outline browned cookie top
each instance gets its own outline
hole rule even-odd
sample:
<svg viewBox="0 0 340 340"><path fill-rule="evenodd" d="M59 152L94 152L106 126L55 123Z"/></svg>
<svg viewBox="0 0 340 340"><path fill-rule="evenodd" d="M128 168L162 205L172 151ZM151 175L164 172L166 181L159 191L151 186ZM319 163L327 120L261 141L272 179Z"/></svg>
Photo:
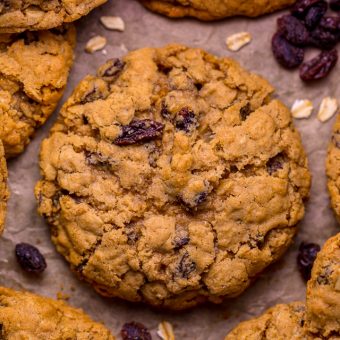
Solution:
<svg viewBox="0 0 340 340"><path fill-rule="evenodd" d="M296 0L248 0L246 1L232 0L154 0L140 0L146 7L154 11L161 13L170 17L180 17L189 16L196 17L202 20L214 20L232 16L244 15L245 16L254 17L286 7L293 4Z"/></svg>
<svg viewBox="0 0 340 340"><path fill-rule="evenodd" d="M40 210L52 225L52 238L58 249L67 259L75 270L104 295L117 296L134 301L146 301L150 304L182 309L209 299L218 303L223 296L231 297L242 293L256 276L286 250L295 232L295 226L304 214L303 200L308 196L310 181L306 158L298 134L293 126L289 110L280 102L269 97L273 89L264 79L247 72L231 59L220 59L200 50L178 45L171 45L160 49L148 48L131 52L122 60L111 60L99 69L97 76L88 76L80 83L64 106L49 138L43 142L41 152L42 179L35 188Z"/></svg>

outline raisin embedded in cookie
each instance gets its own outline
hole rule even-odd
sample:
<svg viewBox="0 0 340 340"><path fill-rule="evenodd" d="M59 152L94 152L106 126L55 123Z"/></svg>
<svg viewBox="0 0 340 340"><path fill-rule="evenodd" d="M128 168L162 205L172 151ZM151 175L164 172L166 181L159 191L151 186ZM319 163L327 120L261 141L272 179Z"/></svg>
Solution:
<svg viewBox="0 0 340 340"><path fill-rule="evenodd" d="M227 17L240 15L254 17L286 7L293 4L296 0L249 0L245 1L233 0L224 1L218 0L191 0L190 3L186 0L140 0L147 8L170 17L181 17L188 16L195 17L202 20L215 20Z"/></svg>
<svg viewBox="0 0 340 340"><path fill-rule="evenodd" d="M7 169L3 146L1 140L0 141L0 236L2 232L3 231L6 213L6 204L9 194L7 188Z"/></svg>
<svg viewBox="0 0 340 340"><path fill-rule="evenodd" d="M308 283L306 300L306 304L299 302L292 303L285 305L278 305L268 310L260 317L240 323L237 327L228 334L225 340L286 340L284 339L297 340L305 339L307 340L318 339L333 340L340 339L340 233L335 236L326 242L322 250L318 253L317 258L314 264L311 279Z"/></svg>
<svg viewBox="0 0 340 340"><path fill-rule="evenodd" d="M331 140L328 148L328 152L326 164L326 168L328 179L328 188L331 200L331 204L334 211L339 222L340 220L340 167L340 113L337 117L336 122L334 126Z"/></svg>
<svg viewBox="0 0 340 340"><path fill-rule="evenodd" d="M36 195L39 205L39 212L46 217L52 228L52 238L58 250L71 263L72 269L89 282L103 295L120 297L132 301L142 301L158 306L182 309L207 301L220 302L223 297L234 297L243 292L261 271L283 254L291 242L298 222L304 215L304 200L309 194L310 176L299 135L293 126L290 112L280 101L271 99L272 87L262 78L247 72L231 59L220 59L201 50L178 45L171 45L161 49L146 48L129 53L123 60L113 58L100 68L96 76L88 76L80 83L64 106L49 138L43 141L41 152L42 180L36 185Z"/></svg>
<svg viewBox="0 0 340 340"><path fill-rule="evenodd" d="M3 142L7 158L15 156L22 152L37 128L42 125L54 110L65 88L70 68L73 61L73 50L75 43L75 31L73 27L64 27L49 31L29 32L18 34L6 34L0 35L0 95L1 99L0 108L0 138Z"/></svg>
<svg viewBox="0 0 340 340"><path fill-rule="evenodd" d="M44 339L48 340L57 339L63 340L76 339L115 340L109 330L105 328L102 324L95 322L80 309L73 308L65 303L26 292L21 292L6 288L0 286L0 338L4 340L17 339Z"/></svg>
<svg viewBox="0 0 340 340"><path fill-rule="evenodd" d="M106 2L108 0L66 0L60 1L52 0L48 1L44 0L23 0L14 1L2 0L0 3L0 33L18 33L27 30L35 31L36 30L42 30L54 28L66 23L72 22L87 14L96 7Z"/></svg>

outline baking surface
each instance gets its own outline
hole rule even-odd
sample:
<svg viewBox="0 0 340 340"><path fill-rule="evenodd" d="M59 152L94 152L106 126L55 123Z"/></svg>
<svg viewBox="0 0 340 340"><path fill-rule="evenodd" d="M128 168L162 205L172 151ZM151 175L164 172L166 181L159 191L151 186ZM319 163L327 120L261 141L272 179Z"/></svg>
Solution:
<svg viewBox="0 0 340 340"><path fill-rule="evenodd" d="M181 313L155 311L143 305L137 305L118 300L101 298L88 284L79 281L69 269L68 264L56 251L50 240L48 227L42 218L36 213L36 204L33 192L35 183L39 178L38 154L41 140L46 137L51 126L57 115L58 109L45 126L39 130L36 136L23 155L9 162L9 182L11 195L5 232L0 241L0 285L18 289L27 289L33 292L55 298L58 292L70 295L69 304L82 308L95 319L104 322L116 336L125 322L136 321L144 323L151 331L153 339L157 339L156 331L159 323L163 320L171 322L174 327L176 339L220 340L240 321L258 315L273 304L305 299L305 284L297 271L296 260L298 246L302 240L322 244L328 238L340 230L329 205L325 174L325 159L332 126L334 118L326 123L320 123L316 118L317 109L323 97L328 96L340 97L340 86L338 80L340 65L324 80L311 85L305 85L300 81L297 70L292 72L284 70L277 65L271 53L270 41L276 25L276 18L280 13L263 17L259 19L247 19L239 18L212 23L203 23L192 19L171 20L147 11L135 0L110 0L107 4L99 8L77 23L78 39L75 64L62 103L68 97L74 87L86 74L95 73L97 67L109 58L123 56L127 51L148 46L162 46L168 43L175 42L202 48L215 55L233 57L244 67L267 78L277 89L275 95L290 107L295 99L311 99L316 109L310 119L295 121L308 155L310 167L313 177L311 196L306 206L306 215L299 227L299 232L292 247L279 262L273 265L241 296L232 300L227 300L221 305L206 305ZM48 267L45 273L40 277L32 277L22 272L14 258L14 245L20 242L26 242L37 245L46 258ZM231 52L226 49L225 38L230 35L242 31L249 31L253 37L252 43L238 52ZM108 31L101 25L99 18L104 15L117 15L124 19L126 26L125 32ZM84 47L89 38L98 34L103 35L107 38L106 55L101 51L91 54L84 53Z"/></svg>

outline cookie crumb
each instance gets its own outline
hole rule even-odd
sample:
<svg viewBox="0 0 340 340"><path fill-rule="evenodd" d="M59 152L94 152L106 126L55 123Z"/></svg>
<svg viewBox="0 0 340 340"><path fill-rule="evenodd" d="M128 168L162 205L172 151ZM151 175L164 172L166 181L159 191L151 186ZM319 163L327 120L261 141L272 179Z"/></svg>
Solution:
<svg viewBox="0 0 340 340"><path fill-rule="evenodd" d="M162 340L175 340L175 337L172 325L168 322L167 321L163 321L158 325L158 329L157 334Z"/></svg>
<svg viewBox="0 0 340 340"><path fill-rule="evenodd" d="M325 122L328 120L337 112L338 108L338 102L335 98L329 97L325 97L322 101L320 105L320 108L317 117L321 122Z"/></svg>
<svg viewBox="0 0 340 340"><path fill-rule="evenodd" d="M125 30L125 23L121 17L113 16L102 16L101 18L100 16L100 21L106 29L119 31L122 32Z"/></svg>
<svg viewBox="0 0 340 340"><path fill-rule="evenodd" d="M101 36L98 35L90 39L87 43L85 49L85 51L89 53L93 53L104 48L106 46L107 40L105 37Z"/></svg>
<svg viewBox="0 0 340 340"><path fill-rule="evenodd" d="M240 32L227 37L226 42L228 49L235 52L240 50L243 47L251 42L252 38L251 34L247 32Z"/></svg>
<svg viewBox="0 0 340 340"><path fill-rule="evenodd" d="M313 109L314 109L313 104L310 100L297 99L293 104L291 109L292 113L292 116L297 119L309 118L311 116Z"/></svg>

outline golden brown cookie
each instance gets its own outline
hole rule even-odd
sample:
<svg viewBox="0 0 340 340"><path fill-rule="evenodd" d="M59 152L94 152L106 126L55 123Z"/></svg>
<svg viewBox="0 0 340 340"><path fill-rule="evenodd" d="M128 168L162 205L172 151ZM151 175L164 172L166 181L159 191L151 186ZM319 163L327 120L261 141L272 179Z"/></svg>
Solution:
<svg viewBox="0 0 340 340"><path fill-rule="evenodd" d="M326 168L328 179L328 188L331 200L331 204L334 211L338 220L340 221L340 114L339 114L334 125L331 140L328 148L328 152L326 164Z"/></svg>
<svg viewBox="0 0 340 340"><path fill-rule="evenodd" d="M106 2L108 0L65 0L61 1L53 0L4 0L0 2L0 33L18 33L27 30L35 31L36 30L44 30L57 27L63 24L72 22L87 14L96 7Z"/></svg>
<svg viewBox="0 0 340 340"><path fill-rule="evenodd" d="M177 309L182 309L207 301L220 302L223 297L234 297L243 292L261 271L283 254L291 242L296 230L295 226L304 214L303 200L308 196L310 181L306 157L289 111L280 101L271 99L272 87L263 79L242 69L235 61L227 58L220 59L199 49L193 49L180 45L171 45L161 49L147 48L129 53L123 60L115 59L100 67L96 76L88 76L80 83L64 106L49 138L42 143L41 162L42 179L35 188L40 211L52 225L52 240L77 273L92 284L103 295L116 296L133 301L144 301L153 305Z"/></svg>
<svg viewBox="0 0 340 340"><path fill-rule="evenodd" d="M6 213L6 205L9 194L7 188L7 169L3 146L1 140L0 141L0 235L1 235L3 231Z"/></svg>
<svg viewBox="0 0 340 340"><path fill-rule="evenodd" d="M71 307L62 301L58 301L26 292L21 292L6 288L0 286L0 338L4 340L27 339L62 340L74 340L78 339L89 340L115 340L109 330L105 328L102 324L95 322L81 310Z"/></svg>
<svg viewBox="0 0 340 340"><path fill-rule="evenodd" d="M22 152L37 128L42 125L54 110L65 88L70 68L73 61L73 50L75 43L75 30L73 26L54 29L50 31L28 32L17 34L6 34L0 35L0 94L1 98L0 107L0 137L4 145L6 157L13 157Z"/></svg>
<svg viewBox="0 0 340 340"><path fill-rule="evenodd" d="M298 302L292 303L285 305L278 305L268 310L260 317L247 321L243 322L228 334L225 340L294 340L311 340L313 339L336 340L340 339L340 233L327 241L318 255L313 267L312 276L308 283L306 303Z"/></svg>
<svg viewBox="0 0 340 340"><path fill-rule="evenodd" d="M232 0L154 0L140 0L147 8L170 17L181 17L188 16L195 17L202 20L215 20L227 17L240 15L245 16L254 17L275 11L293 4L297 0L248 0L246 1Z"/></svg>

